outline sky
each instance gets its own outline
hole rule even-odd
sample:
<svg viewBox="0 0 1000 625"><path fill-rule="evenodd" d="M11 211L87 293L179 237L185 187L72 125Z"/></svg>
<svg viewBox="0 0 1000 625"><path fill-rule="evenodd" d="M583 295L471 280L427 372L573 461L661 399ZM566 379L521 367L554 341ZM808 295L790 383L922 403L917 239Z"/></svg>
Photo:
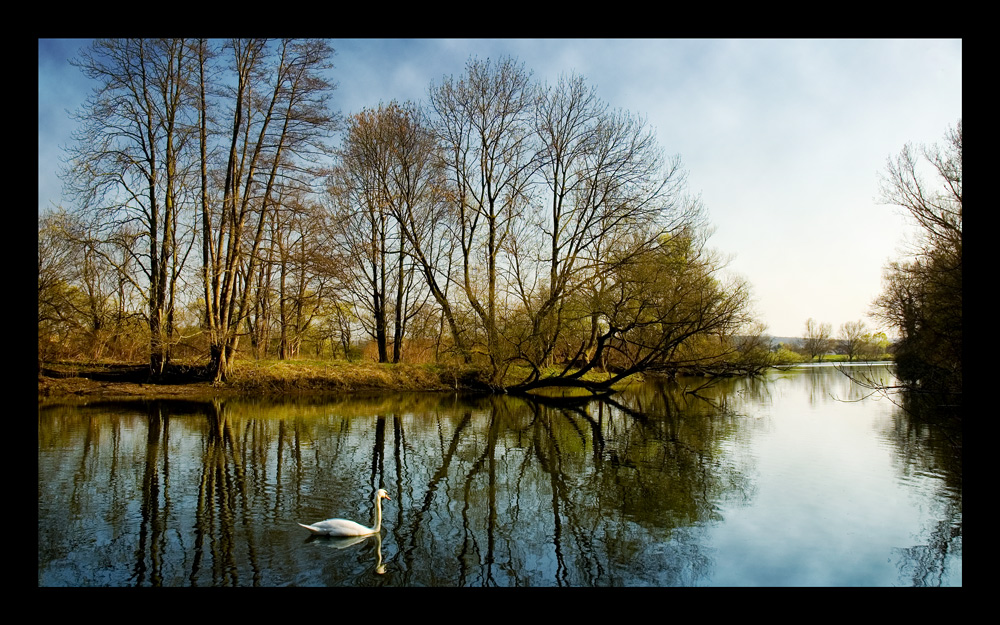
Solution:
<svg viewBox="0 0 1000 625"><path fill-rule="evenodd" d="M756 313L772 336L802 336L807 318L831 324L835 333L844 322L862 320L872 329L878 324L867 315L881 288L882 267L903 255L912 229L900 208L878 203L878 179L888 160L909 143L916 146L943 143L946 132L962 118L962 40L956 39L335 39L333 107L345 115L394 100L427 103L428 88L448 76L461 77L469 58L515 57L541 82L554 83L562 74L581 74L607 104L645 117L667 155L679 155L687 172L690 193L700 196L714 230L708 244L730 259L726 271L751 283ZM93 86L70 61L89 41L84 39L39 39L39 212L67 204L57 174L75 125L69 114L79 109Z"/></svg>

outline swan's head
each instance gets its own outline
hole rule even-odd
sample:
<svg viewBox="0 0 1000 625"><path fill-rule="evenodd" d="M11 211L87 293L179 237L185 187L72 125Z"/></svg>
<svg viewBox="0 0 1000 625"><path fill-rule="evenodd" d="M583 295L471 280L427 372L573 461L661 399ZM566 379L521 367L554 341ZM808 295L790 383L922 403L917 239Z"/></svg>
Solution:
<svg viewBox="0 0 1000 625"><path fill-rule="evenodd" d="M377 498L381 499L383 498L391 501L391 499L388 494L386 490L382 489L379 489L377 493Z"/></svg>

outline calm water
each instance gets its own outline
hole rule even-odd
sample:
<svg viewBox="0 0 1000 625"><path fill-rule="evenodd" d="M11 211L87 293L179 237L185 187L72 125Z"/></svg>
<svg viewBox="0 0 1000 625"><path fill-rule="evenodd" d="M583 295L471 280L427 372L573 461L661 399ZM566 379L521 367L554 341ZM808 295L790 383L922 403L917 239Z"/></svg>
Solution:
<svg viewBox="0 0 1000 625"><path fill-rule="evenodd" d="M38 582L39 586L962 586L962 484L959 434L916 418L884 398L869 397L834 367L817 366L773 373L763 380L732 380L689 394L702 380L637 385L610 403L593 402L581 408L543 406L508 397L476 398L426 394L297 401L151 402L39 407ZM387 488L382 534L356 542L312 537L298 525L337 516L372 524L374 490ZM889 381L887 367L853 369Z"/></svg>

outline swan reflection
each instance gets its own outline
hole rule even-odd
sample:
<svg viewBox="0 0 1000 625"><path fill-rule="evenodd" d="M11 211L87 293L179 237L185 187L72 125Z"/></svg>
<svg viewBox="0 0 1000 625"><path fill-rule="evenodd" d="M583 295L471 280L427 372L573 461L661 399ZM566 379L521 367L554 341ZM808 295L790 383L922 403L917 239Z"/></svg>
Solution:
<svg viewBox="0 0 1000 625"><path fill-rule="evenodd" d="M380 575L386 573L386 568L382 561L381 544L381 535L377 533L359 536L333 536L318 534L310 534L305 541L306 543L319 542L338 550L343 550L364 542L370 539L374 539L376 556L375 572Z"/></svg>

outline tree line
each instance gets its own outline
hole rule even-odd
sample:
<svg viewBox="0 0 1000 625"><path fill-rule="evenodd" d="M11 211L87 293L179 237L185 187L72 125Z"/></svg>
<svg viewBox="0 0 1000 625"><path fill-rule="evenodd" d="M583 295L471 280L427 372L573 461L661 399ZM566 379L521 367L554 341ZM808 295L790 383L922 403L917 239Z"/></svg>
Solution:
<svg viewBox="0 0 1000 625"><path fill-rule="evenodd" d="M805 357L809 360L822 360L824 356L833 353L845 356L849 362L880 360L886 358L894 347L885 332L870 329L863 320L849 321L840 325L838 332L834 335L833 324L826 322L821 322L809 317L805 323L802 337L788 343L781 343L778 347Z"/></svg>
<svg viewBox="0 0 1000 625"><path fill-rule="evenodd" d="M112 354L146 358L154 377L179 357L205 358L214 380L225 381L238 352L292 359L308 344L319 353L357 359L359 345L367 339L380 363L416 357L476 365L486 386L521 390L552 384L602 388L638 371L693 369L716 372L753 371L769 351L751 311L749 284L724 274L725 261L706 245L710 232L700 200L689 195L680 158L666 156L643 117L605 103L581 75L542 85L515 59L469 59L463 73L429 85L427 104L381 102L345 118L330 108L333 49L326 40L98 39L73 62L97 85L81 110L63 177L72 206L39 217L39 359L75 352L96 359ZM610 373L599 385L586 375L594 370Z"/></svg>

